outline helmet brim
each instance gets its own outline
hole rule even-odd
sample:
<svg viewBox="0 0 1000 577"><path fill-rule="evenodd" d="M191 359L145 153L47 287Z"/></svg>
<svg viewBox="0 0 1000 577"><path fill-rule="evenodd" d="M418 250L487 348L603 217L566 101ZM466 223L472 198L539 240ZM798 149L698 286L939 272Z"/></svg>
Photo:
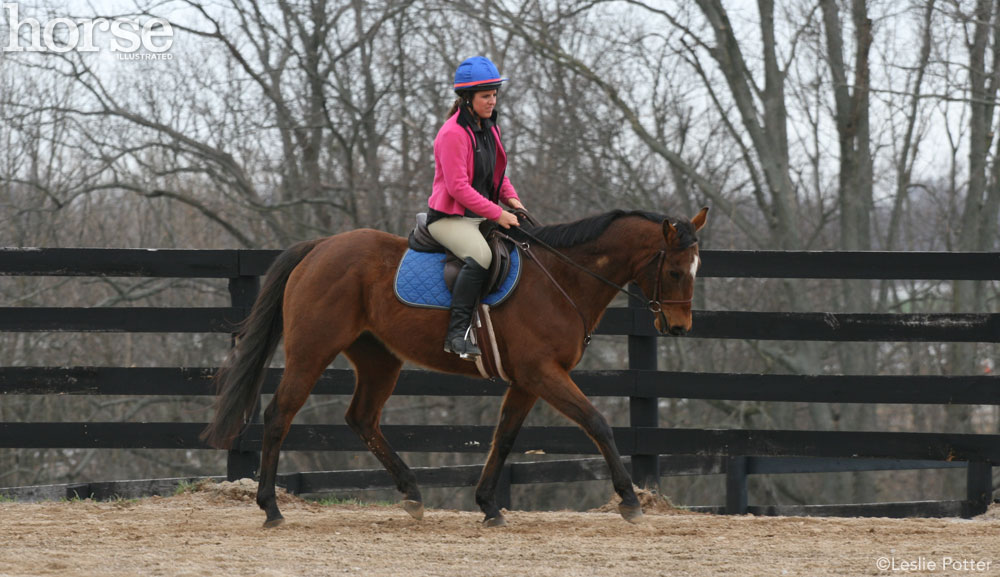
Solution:
<svg viewBox="0 0 1000 577"><path fill-rule="evenodd" d="M453 88L456 93L465 92L475 92L499 89L503 83L507 82L508 78L499 78L495 79L485 80L458 84L455 84Z"/></svg>

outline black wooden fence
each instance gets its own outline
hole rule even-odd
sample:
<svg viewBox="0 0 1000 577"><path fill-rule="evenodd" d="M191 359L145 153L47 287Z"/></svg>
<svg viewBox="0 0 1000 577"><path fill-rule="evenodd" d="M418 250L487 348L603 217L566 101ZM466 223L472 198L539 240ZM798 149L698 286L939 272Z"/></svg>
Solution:
<svg viewBox="0 0 1000 577"><path fill-rule="evenodd" d="M630 397L630 426L613 431L620 451L629 458L637 483L655 486L661 475L726 474L726 505L704 510L764 514L969 516L983 511L992 499L992 466L1000 464L1000 435L934 433L692 429L658 428L658 399L669 398L856 403L1000 405L999 381L993 376L782 375L672 372L656 371L657 337L640 299L633 297L630 308L609 309L597 333L628 336L629 370L575 372L574 377L588 396ZM0 307L0 331L195 332L226 332L248 312L266 267L279 251L216 250L0 249L0 275L228 278L232 306L216 308L78 308ZM807 313L697 310L691 338L838 341L1000 342L1000 314L981 312L954 314L897 314ZM700 277L862 279L1000 280L1000 253L767 252L705 250ZM967 498L955 501L760 508L747 503L747 475L762 474L936 468L964 467L967 472ZM0 367L0 395L209 395L212 368L40 367ZM204 448L198 437L203 423L66 423L0 422L0 448ZM489 447L492 424L448 426L385 426L384 431L398 451L485 452ZM508 464L502 481L508 503L510 484L606 479L606 468L599 458ZM396 390L396 395L500 396L503 383L405 370ZM303 493L392 486L387 474L382 470L300 473L280 479L291 491ZM575 427L528 427L520 433L514 451L541 450L548 454L595 454L593 444ZM359 439L344 425L294 425L284 446L287 450L364 451ZM227 477L237 478L255 473L262 431L256 424L230 453ZM476 483L478 465L416 470L424 486L462 486ZM327 370L314 392L320 394L350 395L354 379L348 370ZM69 494L96 497L130 494L123 482L70 486ZM273 391L281 371L271 369L264 393Z"/></svg>

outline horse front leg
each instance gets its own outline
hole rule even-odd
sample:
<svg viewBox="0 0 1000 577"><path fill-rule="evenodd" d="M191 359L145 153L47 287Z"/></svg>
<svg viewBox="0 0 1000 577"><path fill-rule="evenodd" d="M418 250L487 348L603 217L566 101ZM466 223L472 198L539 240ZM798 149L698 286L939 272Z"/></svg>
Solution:
<svg viewBox="0 0 1000 577"><path fill-rule="evenodd" d="M595 444L609 466L614 489L621 498L619 512L625 520L635 524L641 522L643 515L641 505L635 493L630 475L622 462L613 437L613 432L607 421L572 380L567 372L560 367L556 366L536 371L530 382L526 382L525 386L583 429Z"/></svg>
<svg viewBox="0 0 1000 577"><path fill-rule="evenodd" d="M496 502L496 489L505 460L509 454L518 433L524 421L537 399L537 395L523 389L512 383L506 393L501 406L499 421L494 433L490 451L479 481L475 495L476 501L485 515L483 523L488 527L498 527L507 524Z"/></svg>

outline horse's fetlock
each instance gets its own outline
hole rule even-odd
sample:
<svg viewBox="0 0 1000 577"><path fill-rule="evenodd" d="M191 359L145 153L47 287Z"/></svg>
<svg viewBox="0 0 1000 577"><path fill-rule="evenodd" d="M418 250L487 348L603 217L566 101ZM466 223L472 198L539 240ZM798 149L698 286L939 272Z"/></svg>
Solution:
<svg viewBox="0 0 1000 577"><path fill-rule="evenodd" d="M259 488L256 497L256 502L262 509L267 507L268 504L276 500L276 494L274 490L270 490L263 488Z"/></svg>
<svg viewBox="0 0 1000 577"><path fill-rule="evenodd" d="M502 516L501 512L499 508L496 504L490 503L480 503L480 509L484 514L487 519Z"/></svg>
<svg viewBox="0 0 1000 577"><path fill-rule="evenodd" d="M620 488L616 487L616 491L622 500L622 504L628 506L638 506L640 502L630 482L628 486Z"/></svg>

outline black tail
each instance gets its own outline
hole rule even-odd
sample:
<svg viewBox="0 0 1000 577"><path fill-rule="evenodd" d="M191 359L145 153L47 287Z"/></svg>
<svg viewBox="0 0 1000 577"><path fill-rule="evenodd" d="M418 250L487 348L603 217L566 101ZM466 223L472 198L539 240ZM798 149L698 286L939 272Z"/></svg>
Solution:
<svg viewBox="0 0 1000 577"><path fill-rule="evenodd" d="M250 419L260 393L266 370L281 338L283 330L282 309L285 286L292 271L322 239L299 242L281 253L268 269L263 286L248 317L240 325L236 345L226 362L214 376L218 394L215 417L202 433L200 437L210 445L219 448L229 448L236 437Z"/></svg>

